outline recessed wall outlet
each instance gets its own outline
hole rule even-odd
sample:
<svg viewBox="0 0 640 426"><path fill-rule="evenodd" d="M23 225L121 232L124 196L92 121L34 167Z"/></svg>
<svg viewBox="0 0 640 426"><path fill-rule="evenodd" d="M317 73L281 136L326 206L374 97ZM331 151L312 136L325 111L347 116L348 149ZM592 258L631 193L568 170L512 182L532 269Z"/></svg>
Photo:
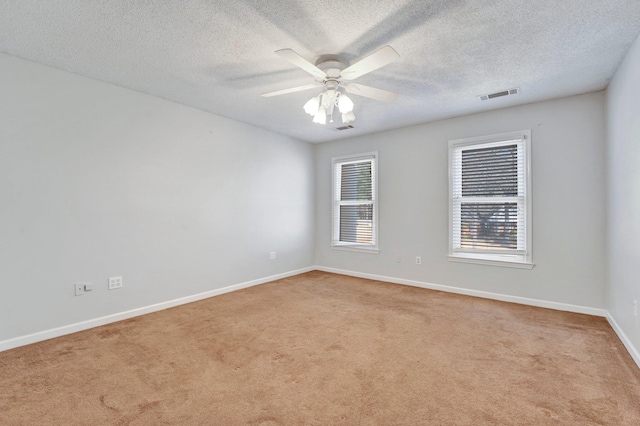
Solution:
<svg viewBox="0 0 640 426"><path fill-rule="evenodd" d="M633 312L634 316L638 317L638 302L637 300L633 300Z"/></svg>
<svg viewBox="0 0 640 426"><path fill-rule="evenodd" d="M75 292L75 296L77 296L84 295L85 291L85 283L81 282L74 284Z"/></svg>
<svg viewBox="0 0 640 426"><path fill-rule="evenodd" d="M123 283L122 275L118 277L110 277L109 279L108 286L109 290L117 289L122 287Z"/></svg>
<svg viewBox="0 0 640 426"><path fill-rule="evenodd" d="M416 256L416 258L415 263L419 265L420 263L421 265L421 258L420 256Z"/></svg>
<svg viewBox="0 0 640 426"><path fill-rule="evenodd" d="M271 260L275 260L276 258L276 253L275 251L271 251L269 254L269 259Z"/></svg>

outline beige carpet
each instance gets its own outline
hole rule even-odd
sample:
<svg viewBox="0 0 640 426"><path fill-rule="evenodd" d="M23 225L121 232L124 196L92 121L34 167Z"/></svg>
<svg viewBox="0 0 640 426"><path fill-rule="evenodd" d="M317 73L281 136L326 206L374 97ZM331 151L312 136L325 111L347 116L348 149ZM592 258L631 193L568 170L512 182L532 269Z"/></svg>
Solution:
<svg viewBox="0 0 640 426"><path fill-rule="evenodd" d="M0 425L368 425L640 425L640 372L605 319L505 303L319 272L313 272L191 304L0 353Z"/></svg>

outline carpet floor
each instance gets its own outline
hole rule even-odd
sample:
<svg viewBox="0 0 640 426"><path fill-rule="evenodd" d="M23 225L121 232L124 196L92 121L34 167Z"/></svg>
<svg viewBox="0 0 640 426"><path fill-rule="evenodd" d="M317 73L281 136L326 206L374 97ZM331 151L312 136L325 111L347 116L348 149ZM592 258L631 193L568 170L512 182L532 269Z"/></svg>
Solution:
<svg viewBox="0 0 640 426"><path fill-rule="evenodd" d="M312 272L0 353L0 425L458 425L640 425L640 371L604 318L537 308L319 272Z"/></svg>

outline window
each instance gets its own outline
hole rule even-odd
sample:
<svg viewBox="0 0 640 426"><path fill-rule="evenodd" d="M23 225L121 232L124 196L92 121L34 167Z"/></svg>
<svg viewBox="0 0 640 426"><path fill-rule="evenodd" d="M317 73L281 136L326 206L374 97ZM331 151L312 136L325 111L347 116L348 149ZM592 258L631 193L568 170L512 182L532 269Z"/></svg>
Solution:
<svg viewBox="0 0 640 426"><path fill-rule="evenodd" d="M377 253L377 191L376 186L377 174L376 170L377 152L354 156L333 158L332 162L333 174L333 226L332 247L337 248L356 250L364 250Z"/></svg>
<svg viewBox="0 0 640 426"><path fill-rule="evenodd" d="M450 185L450 237L449 260L526 268L533 268L531 249L531 202L529 154L530 150L530 130L483 137L449 141Z"/></svg>

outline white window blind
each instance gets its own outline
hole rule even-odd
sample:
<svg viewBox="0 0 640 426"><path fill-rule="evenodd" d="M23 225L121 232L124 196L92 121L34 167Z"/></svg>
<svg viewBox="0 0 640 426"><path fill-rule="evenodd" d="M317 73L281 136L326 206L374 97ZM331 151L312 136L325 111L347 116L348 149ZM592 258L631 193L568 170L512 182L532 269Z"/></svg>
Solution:
<svg viewBox="0 0 640 426"><path fill-rule="evenodd" d="M476 254L485 259L505 260L526 262L530 260L529 215L530 217L528 186L527 138L528 132L521 132L516 135L510 134L501 140L498 136L451 142L450 147L451 223L451 254L472 257ZM492 139L488 143L485 139Z"/></svg>
<svg viewBox="0 0 640 426"><path fill-rule="evenodd" d="M337 158L333 160L333 235L332 242L334 246L369 248L376 248L376 152L362 156Z"/></svg>

